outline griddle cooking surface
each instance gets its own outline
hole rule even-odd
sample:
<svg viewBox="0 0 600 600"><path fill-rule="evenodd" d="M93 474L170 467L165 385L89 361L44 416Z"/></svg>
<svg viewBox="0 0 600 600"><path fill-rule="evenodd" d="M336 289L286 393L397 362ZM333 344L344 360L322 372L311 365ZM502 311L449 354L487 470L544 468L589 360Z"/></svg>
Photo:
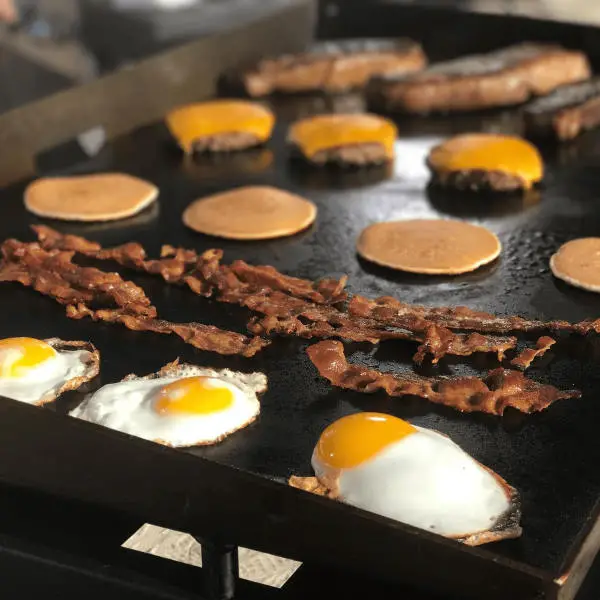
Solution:
<svg viewBox="0 0 600 600"><path fill-rule="evenodd" d="M41 220L27 214L22 205L23 184L3 191L0 206L0 238L34 239L28 225L41 222L110 245L136 239L155 255L163 242L201 250L213 247L224 248L226 262L241 258L253 264L270 264L286 273L309 278L350 274L350 291L373 296L389 294L410 302L437 305L464 304L476 309L535 318L579 320L600 315L600 297L564 285L549 274L548 259L563 241L600 232L600 159L594 151L600 140L600 132L588 134L567 149L547 155L547 175L540 197L476 197L427 191L423 157L432 143L447 133L469 129L514 130L519 125L511 112L400 122L401 137L393 174L381 168L364 171L317 171L290 161L284 142L286 123L280 120L273 141L263 150L192 163L182 160L162 123L146 128L107 146L100 155L60 173L80 173L117 170L143 177L160 186L160 208L119 223L102 225L77 225ZM489 550L556 573L600 494L600 448L597 442L600 382L599 347L595 340L568 336L531 369L530 376L565 388L580 387L584 398L559 402L543 413L529 416L511 413L502 418L474 414L466 415L414 398L389 399L383 393L370 396L334 389L320 379L305 354L306 341L280 338L255 358L224 357L198 351L174 337L132 332L118 326L67 319L61 306L29 289L13 284L0 286L0 336L23 335L91 340L102 351L102 383L114 382L130 372L145 374L178 357L199 364L267 372L270 381L259 421L212 448L188 450L193 454L281 480L292 474L310 474L310 454L321 430L337 418L361 410L383 411L441 431L520 490L523 502L523 538L487 546ZM458 217L481 223L498 234L505 248L499 260L471 274L454 277L431 277L399 274L361 261L355 253L354 241L363 227L375 221L418 217ZM179 220L184 207L200 196L247 184L271 184L303 195L318 203L319 213L315 227L294 237L265 242L236 243L196 234L184 228ZM206 300L154 278L120 271L143 286L163 317L176 321L196 320L242 331L248 313L243 309ZM353 358L389 370L407 369L416 345L406 342L386 342L379 347L352 345ZM486 356L462 362L449 357L422 372L442 374L484 372L496 363ZM313 100L303 99L281 105L280 115L292 116ZM81 399L75 392L49 409L65 412Z"/></svg>

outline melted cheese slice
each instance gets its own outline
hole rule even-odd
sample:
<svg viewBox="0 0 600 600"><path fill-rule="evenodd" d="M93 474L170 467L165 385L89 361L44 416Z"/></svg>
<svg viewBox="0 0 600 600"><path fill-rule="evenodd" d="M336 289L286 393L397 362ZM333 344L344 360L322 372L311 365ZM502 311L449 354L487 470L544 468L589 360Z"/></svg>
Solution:
<svg viewBox="0 0 600 600"><path fill-rule="evenodd" d="M258 143L266 142L270 137L275 122L275 118L272 112L258 103L240 100L217 100L208 102L186 105L178 108L167 114L166 119L167 126L183 150L187 153L192 153L194 142L201 138L230 133L246 133L256 136Z"/></svg>
<svg viewBox="0 0 600 600"><path fill-rule="evenodd" d="M539 152L532 144L520 138L511 136L492 134L467 134L454 137L444 142L432 150L428 161L435 171L450 172L469 170L499 171L519 177L523 182L524 188L529 189L543 178L543 163Z"/></svg>
<svg viewBox="0 0 600 600"><path fill-rule="evenodd" d="M389 159L394 158L394 143L398 133L395 125L389 120L370 114L333 114L315 116L298 121L291 126L288 140L297 145L307 158L311 158L320 151L351 145L370 143L382 144Z"/></svg>

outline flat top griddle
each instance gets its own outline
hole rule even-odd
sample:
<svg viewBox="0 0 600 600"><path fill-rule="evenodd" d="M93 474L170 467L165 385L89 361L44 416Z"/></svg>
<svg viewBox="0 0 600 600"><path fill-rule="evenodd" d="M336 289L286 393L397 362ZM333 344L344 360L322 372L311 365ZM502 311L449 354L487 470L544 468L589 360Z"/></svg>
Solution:
<svg viewBox="0 0 600 600"><path fill-rule="evenodd" d="M360 96L332 99L315 96L270 101L279 115L274 137L264 148L221 157L184 160L162 122L147 126L112 141L94 158L70 162L58 169L55 160L40 169L40 175L122 171L148 179L160 187L159 205L131 219L111 224L76 225L37 219L22 208L24 181L0 191L0 238L34 239L29 225L42 222L65 232L79 234L108 246L136 239L154 256L164 243L203 250L216 247L225 249L225 261L241 258L253 264L269 264L286 273L311 279L349 274L349 291L370 296L391 295L408 302L432 305L461 305L501 314L517 314L531 318L579 320L599 316L600 298L557 281L547 269L550 255L567 239L599 234L600 132L590 132L563 148L541 144L547 171L541 191L522 195L460 195L427 187L428 174L422 162L430 146L451 133L476 130L518 132L521 127L520 109L447 117L400 119L395 166L355 170L316 169L292 160L284 139L289 120L315 111L346 110L360 106ZM197 364L268 373L269 384L259 421L213 447L182 451L282 482L292 474L311 475L309 456L323 427L344 415L361 410L384 411L445 433L478 460L494 469L521 492L523 504L523 538L486 546L487 557L499 556L560 576L597 519L600 494L600 448L597 443L600 343L596 337L560 336L560 342L528 372L531 377L564 388L581 388L582 399L560 401L539 415L506 414L504 418L458 412L413 397L391 399L383 394L365 395L331 388L315 371L304 351L309 342L297 339L279 339L252 360L199 352L175 337L131 332L119 326L66 319L63 307L29 289L9 284L0 286L0 336L23 335L91 340L102 352L102 369L98 385L118 380L128 373L147 374L177 357ZM437 277L403 274L375 266L357 257L354 246L357 235L370 222L420 217L460 218L483 224L498 234L504 247L501 257L491 264L464 276ZM197 197L249 184L271 184L313 199L320 211L315 226L293 237L263 242L238 243L196 234L181 225L181 211ZM163 318L178 321L194 320L244 332L248 311L197 297L185 289L165 285L162 280L120 270L145 289ZM351 358L393 372L409 368L414 345L407 342L386 342L378 346L348 345ZM465 362L448 356L436 367L425 366L418 371L427 374L483 373L497 364L487 356L477 356ZM65 413L82 399L74 392L44 410ZM57 149L54 159L70 156ZM536 336L523 337L531 344Z"/></svg>

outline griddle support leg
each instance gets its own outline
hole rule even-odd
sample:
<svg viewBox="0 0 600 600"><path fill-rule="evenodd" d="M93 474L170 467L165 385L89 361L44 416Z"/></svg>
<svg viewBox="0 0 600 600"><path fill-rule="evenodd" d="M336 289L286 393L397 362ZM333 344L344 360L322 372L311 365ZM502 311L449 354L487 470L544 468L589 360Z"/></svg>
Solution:
<svg viewBox="0 0 600 600"><path fill-rule="evenodd" d="M230 600L234 598L236 589L236 583L239 576L238 547L236 546L202 538L197 540L202 544L202 568L204 576L204 592L206 600Z"/></svg>

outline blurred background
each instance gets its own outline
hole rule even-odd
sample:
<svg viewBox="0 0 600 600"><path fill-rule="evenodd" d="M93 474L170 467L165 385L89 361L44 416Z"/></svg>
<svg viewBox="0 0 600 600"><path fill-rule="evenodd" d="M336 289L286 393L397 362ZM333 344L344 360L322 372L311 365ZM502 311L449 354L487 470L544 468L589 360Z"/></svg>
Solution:
<svg viewBox="0 0 600 600"><path fill-rule="evenodd" d="M21 92L7 91L0 92L0 109L4 110L73 82L80 82L191 38L222 30L257 14L267 12L290 0L0 0L0 74L5 82L7 74L18 81ZM526 15L557 20L600 24L600 3L593 0L382 0L399 3L442 6L465 10ZM50 72L44 78L37 74L29 76L24 72L24 64L20 57ZM344 0L321 0L322 10L335 15L336 4Z"/></svg>

